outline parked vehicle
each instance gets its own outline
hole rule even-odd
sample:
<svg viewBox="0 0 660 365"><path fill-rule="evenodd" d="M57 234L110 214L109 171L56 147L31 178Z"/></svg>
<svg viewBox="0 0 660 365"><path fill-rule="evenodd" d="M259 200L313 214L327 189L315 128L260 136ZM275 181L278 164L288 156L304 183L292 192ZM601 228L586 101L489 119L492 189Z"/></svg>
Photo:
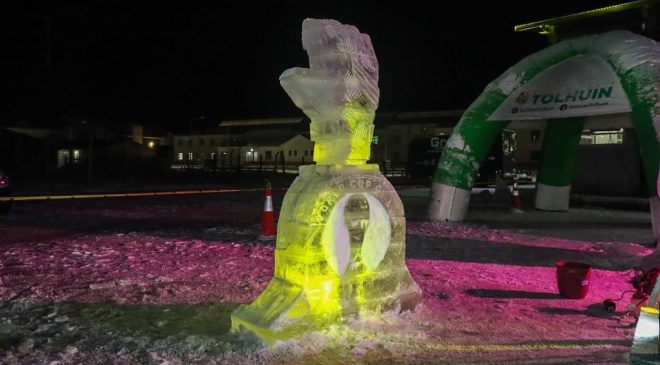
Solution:
<svg viewBox="0 0 660 365"><path fill-rule="evenodd" d="M9 178L6 173L0 170L0 197L5 197L11 195L11 186ZM11 207L11 201L0 201L0 216L8 213Z"/></svg>

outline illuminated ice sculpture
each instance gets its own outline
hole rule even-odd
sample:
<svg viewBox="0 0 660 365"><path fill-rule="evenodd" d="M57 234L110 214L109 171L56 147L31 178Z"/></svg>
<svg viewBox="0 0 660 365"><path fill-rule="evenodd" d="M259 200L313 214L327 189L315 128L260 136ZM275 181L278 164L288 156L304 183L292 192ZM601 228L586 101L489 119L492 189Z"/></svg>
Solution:
<svg viewBox="0 0 660 365"><path fill-rule="evenodd" d="M302 28L303 47L309 55L310 68L294 68L284 71L280 77L280 83L292 100L311 120L311 139L315 142L314 159L317 165L300 166L300 173L286 194L281 208L275 254L274 277L265 290L253 303L239 308L232 315L232 329L236 331L244 327L268 343L365 313L392 309L411 310L422 300L421 291L410 275L405 263L405 220L403 206L394 188L380 172L377 164L365 164L369 158L375 112L379 99L377 60L368 35L360 33L356 27L342 24L334 20L305 19Z"/></svg>

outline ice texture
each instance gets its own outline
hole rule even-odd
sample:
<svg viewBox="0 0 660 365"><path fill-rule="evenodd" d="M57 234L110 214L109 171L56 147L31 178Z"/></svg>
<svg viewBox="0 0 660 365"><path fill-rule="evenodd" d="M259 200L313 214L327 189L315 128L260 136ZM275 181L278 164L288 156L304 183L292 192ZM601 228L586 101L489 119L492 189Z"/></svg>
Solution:
<svg viewBox="0 0 660 365"><path fill-rule="evenodd" d="M356 27L342 24L334 20L305 19L302 28L302 39L303 47L308 53L310 68L292 68L283 72L280 77L280 83L297 107L301 109L311 120L310 138L315 142L314 159L318 164L364 164L369 158L370 145L373 132L373 122L379 99L378 76L378 63L369 36L360 32Z"/></svg>
<svg viewBox="0 0 660 365"><path fill-rule="evenodd" d="M335 322L344 322L353 317L390 309L413 310L422 299L421 291L410 275L405 263L405 219L403 205L396 191L380 172L378 165L365 163L369 157L374 114L378 104L378 65L369 37L350 25L344 25L334 20L306 19L303 23L303 45L309 55L310 69L295 68L285 71L280 78L281 84L296 105L311 118L311 135L315 143L314 158L318 165L301 166L299 175L285 195L278 221L274 277L265 290L252 304L241 307L232 314L232 330L245 329L255 333L267 343L283 340L309 330L318 329Z"/></svg>

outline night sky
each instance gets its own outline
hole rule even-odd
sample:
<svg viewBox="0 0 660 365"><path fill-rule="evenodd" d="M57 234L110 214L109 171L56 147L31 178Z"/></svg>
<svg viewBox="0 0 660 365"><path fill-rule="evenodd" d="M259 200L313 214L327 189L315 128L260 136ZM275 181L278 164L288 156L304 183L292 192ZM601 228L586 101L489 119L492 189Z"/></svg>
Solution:
<svg viewBox="0 0 660 365"><path fill-rule="evenodd" d="M267 117L286 117L302 115L279 86L278 77L286 68L308 65L301 43L301 23L306 18L330 18L356 26L371 37L380 65L381 111L404 111L466 108L480 93L485 85L523 57L547 46L545 38L533 32L514 33L513 25L615 3L611 1L459 1L451 4L462 10L434 9L450 2L408 1L294 1L268 2L246 1L134 1L41 2L1 2L0 18L4 48L2 66L5 107L0 116L0 126L22 121L55 126L59 116L139 121L171 129L201 115L219 120Z"/></svg>

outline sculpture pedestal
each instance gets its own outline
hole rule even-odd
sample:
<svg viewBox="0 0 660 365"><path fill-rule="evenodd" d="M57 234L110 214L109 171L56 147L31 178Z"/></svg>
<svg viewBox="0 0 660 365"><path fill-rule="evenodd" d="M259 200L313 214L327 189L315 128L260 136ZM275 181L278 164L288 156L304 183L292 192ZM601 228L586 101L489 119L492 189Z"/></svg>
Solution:
<svg viewBox="0 0 660 365"><path fill-rule="evenodd" d="M405 221L403 205L394 188L380 172L378 165L313 165L300 167L300 174L286 193L280 213L276 246L274 277L265 290L252 304L243 306L231 314L232 330L237 331L244 328L255 333L267 343L282 339L363 313L395 309L412 310L422 301L421 291L410 275L405 263Z"/></svg>

